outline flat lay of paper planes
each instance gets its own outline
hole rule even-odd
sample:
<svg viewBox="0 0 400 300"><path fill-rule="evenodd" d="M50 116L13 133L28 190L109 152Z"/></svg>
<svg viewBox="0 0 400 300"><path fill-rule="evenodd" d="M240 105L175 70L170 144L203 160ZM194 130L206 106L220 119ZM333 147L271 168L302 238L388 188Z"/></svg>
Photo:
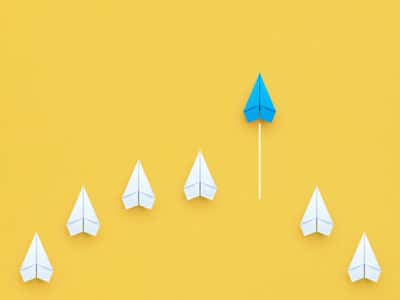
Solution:
<svg viewBox="0 0 400 300"><path fill-rule="evenodd" d="M246 119L249 123L253 122L257 120L258 122L258 199L261 200L261 121L269 122L270 123L273 121L276 111L269 94L267 90L263 80L261 74L259 74L255 83L255 84L244 109L244 114Z"/></svg>
<svg viewBox="0 0 400 300"><path fill-rule="evenodd" d="M262 122L273 123L276 111L261 74L259 74L243 111L246 121L250 123L257 121L258 125L258 200L262 199L261 186L261 138ZM332 233L334 224L323 197L317 185L313 192L300 223L300 228L304 237L317 233L328 236ZM187 200L202 198L209 200L214 200L217 191L217 187L202 152L199 151L184 185L184 193ZM125 209L140 207L151 210L155 202L155 195L140 160L136 163L122 196L122 201ZM96 236L100 227L100 223L85 187L82 186L66 225L70 235L74 236L81 233ZM37 233L35 233L26 255L20 268L20 274L24 282L38 279L49 283L54 271L43 245ZM381 273L381 269L367 236L364 232L348 268L348 274L352 282L364 279L378 283ZM243 181L241 185L233 188L241 189L246 188ZM245 213L252 212L250 207ZM119 234L128 234L127 231ZM143 245L149 247L152 245Z"/></svg>
<svg viewBox="0 0 400 300"><path fill-rule="evenodd" d="M141 162L138 160L136 164L133 172L130 178L127 186L123 194L122 199L125 208L128 209L139 206L148 209L152 209L155 201L155 196L152 190L151 186L142 166Z"/></svg>
<svg viewBox="0 0 400 300"><path fill-rule="evenodd" d="M375 282L379 280L381 269L368 239L364 232L360 241L352 260L348 270L349 275L352 282L354 282L362 279L366 279Z"/></svg>
<svg viewBox="0 0 400 300"><path fill-rule="evenodd" d="M94 209L92 205L89 197L84 187L82 187L77 200L69 218L67 222L67 227L70 234L72 236L76 235L83 232L93 236L96 236L100 226L100 224Z"/></svg>
<svg viewBox="0 0 400 300"><path fill-rule="evenodd" d="M197 155L197 156L184 186L184 192L187 200L191 200L198 197L202 197L209 200L213 200L217 189L215 183L207 165L203 155L201 151Z"/></svg>
<svg viewBox="0 0 400 300"><path fill-rule="evenodd" d="M320 192L318 187L316 187L311 198L301 222L301 229L305 237L309 235L317 232L324 235L329 236L332 230L333 226L333 222L328 211L322 196Z"/></svg>
<svg viewBox="0 0 400 300"><path fill-rule="evenodd" d="M53 272L52 266L49 261L48 257L40 239L38 234L36 232L27 253L20 269L20 273L24 282L31 281L29 280L37 279L49 282L52 276Z"/></svg>

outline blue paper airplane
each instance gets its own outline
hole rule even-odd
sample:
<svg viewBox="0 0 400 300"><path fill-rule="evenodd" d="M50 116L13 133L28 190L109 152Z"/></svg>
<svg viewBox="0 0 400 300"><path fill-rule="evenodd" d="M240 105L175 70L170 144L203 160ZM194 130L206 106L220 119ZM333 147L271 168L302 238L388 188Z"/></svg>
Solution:
<svg viewBox="0 0 400 300"><path fill-rule="evenodd" d="M250 96L245 107L244 112L247 122L252 122L256 120L262 120L268 122L272 122L275 115L275 109L265 85L263 80L261 74L259 74Z"/></svg>

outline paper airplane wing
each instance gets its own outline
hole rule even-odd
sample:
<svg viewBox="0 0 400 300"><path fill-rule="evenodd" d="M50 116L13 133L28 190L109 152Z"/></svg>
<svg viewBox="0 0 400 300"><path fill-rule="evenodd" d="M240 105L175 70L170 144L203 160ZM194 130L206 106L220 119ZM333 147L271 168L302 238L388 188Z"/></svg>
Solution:
<svg viewBox="0 0 400 300"><path fill-rule="evenodd" d="M130 178L127 186L124 192L122 199L125 208L128 209L135 207L139 205L139 162L137 162L135 166L134 170Z"/></svg>
<svg viewBox="0 0 400 300"><path fill-rule="evenodd" d="M93 236L96 236L100 226L100 224L96 214L86 190L84 190L83 195L83 212L84 216L83 223L83 230L84 232Z"/></svg>
<svg viewBox="0 0 400 300"><path fill-rule="evenodd" d="M352 282L354 282L365 278L364 270L365 264L365 236L364 233L359 243L348 270L349 275Z"/></svg>
<svg viewBox="0 0 400 300"><path fill-rule="evenodd" d="M184 188L184 192L187 200L191 200L192 199L200 196L200 153L199 153L196 158L188 177L185 183Z"/></svg>
<svg viewBox="0 0 400 300"><path fill-rule="evenodd" d="M140 162L138 162L139 164L139 204L140 206L148 209L152 209L154 204L155 198L155 197L148 179Z"/></svg>
<svg viewBox="0 0 400 300"><path fill-rule="evenodd" d="M259 78L257 78L257 80L255 84L249 97L245 107L244 112L247 122L252 122L258 119L259 119L260 106L259 99L260 92L259 83Z"/></svg>
<svg viewBox="0 0 400 300"><path fill-rule="evenodd" d="M37 235L36 233L30 245L27 253L20 269L20 273L24 282L26 282L36 278L36 251L37 239Z"/></svg>
<svg viewBox="0 0 400 300"><path fill-rule="evenodd" d="M275 114L275 109L271 99L263 81L261 74L259 74L255 84L245 107L244 112L247 122L252 122L256 120L263 120L268 122L272 122Z"/></svg>
<svg viewBox="0 0 400 300"><path fill-rule="evenodd" d="M365 234L365 278L372 281L376 282L380 279L379 278L381 272L381 269L379 264L376 258L367 236Z"/></svg>
<svg viewBox="0 0 400 300"><path fill-rule="evenodd" d="M44 281L49 282L52 276L53 270L52 265L51 265L45 250L40 240L39 236L37 236L37 278Z"/></svg>
<svg viewBox="0 0 400 300"><path fill-rule="evenodd" d="M216 192L216 186L208 167L204 158L202 154L200 153L201 156L199 162L200 160L200 194L201 196L210 200L213 200Z"/></svg>
<svg viewBox="0 0 400 300"><path fill-rule="evenodd" d="M83 204L84 194L83 196L84 191L83 188L82 188L79 194L70 216L67 222L67 227L69 232L71 236L73 236L82 232L83 232Z"/></svg>
<svg viewBox="0 0 400 300"><path fill-rule="evenodd" d="M322 234L329 236L332 230L333 226L333 222L328 211L322 196L318 190L317 207L317 231Z"/></svg>
<svg viewBox="0 0 400 300"><path fill-rule="evenodd" d="M259 85L260 91L260 118L265 121L268 122L272 122L276 111L273 104L269 94L263 81L261 75L259 75L260 81L260 87Z"/></svg>
<svg viewBox="0 0 400 300"><path fill-rule="evenodd" d="M301 229L303 233L304 236L307 236L316 232L317 230L317 214L316 216L317 210L317 191L315 190L307 207L304 215L301 222Z"/></svg>

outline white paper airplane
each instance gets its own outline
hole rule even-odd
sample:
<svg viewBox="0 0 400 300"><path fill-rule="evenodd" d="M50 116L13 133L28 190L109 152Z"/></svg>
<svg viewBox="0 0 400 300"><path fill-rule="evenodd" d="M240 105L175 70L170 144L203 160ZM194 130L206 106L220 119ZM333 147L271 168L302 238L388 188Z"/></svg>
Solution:
<svg viewBox="0 0 400 300"><path fill-rule="evenodd" d="M214 181L210 172L203 156L201 152L199 152L196 158L192 168L184 186L184 192L187 199L188 200L199 197L203 197L209 200L213 200L217 189Z"/></svg>
<svg viewBox="0 0 400 300"><path fill-rule="evenodd" d="M333 222L328 211L322 196L317 186L316 187L301 222L301 229L304 236L306 236L318 232L324 235L330 235L333 227Z"/></svg>
<svg viewBox="0 0 400 300"><path fill-rule="evenodd" d="M67 223L67 227L69 232L71 236L84 232L95 237L99 229L100 224L94 209L92 205L89 197L84 187L82 187L77 200L69 218Z"/></svg>
<svg viewBox="0 0 400 300"><path fill-rule="evenodd" d="M367 237L364 232L360 241L356 251L354 255L348 270L349 275L352 282L354 282L363 279L367 279L376 282L378 281L381 271L381 269L377 260Z"/></svg>
<svg viewBox="0 0 400 300"><path fill-rule="evenodd" d="M44 281L49 282L52 276L53 270L52 266L49 261L48 257L39 237L36 232L20 269L20 273L24 282L26 282L35 279L39 279Z"/></svg>
<svg viewBox="0 0 400 300"><path fill-rule="evenodd" d="M124 192L122 199L125 208L128 209L139 206L148 209L152 209L155 201L155 197L150 184L141 163L138 159L133 172L130 178L127 186Z"/></svg>

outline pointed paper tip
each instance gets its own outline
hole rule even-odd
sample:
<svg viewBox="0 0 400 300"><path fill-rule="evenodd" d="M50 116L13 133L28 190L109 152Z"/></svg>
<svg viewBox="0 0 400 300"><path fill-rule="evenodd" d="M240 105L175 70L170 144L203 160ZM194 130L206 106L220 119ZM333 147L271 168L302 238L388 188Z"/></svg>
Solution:
<svg viewBox="0 0 400 300"><path fill-rule="evenodd" d="M201 160L204 160L204 156L202 151L200 149L199 151L196 158L199 157L200 157Z"/></svg>
<svg viewBox="0 0 400 300"><path fill-rule="evenodd" d="M319 195L317 196L321 195L321 193L318 185L316 185L313 192L313 196L315 195Z"/></svg>

